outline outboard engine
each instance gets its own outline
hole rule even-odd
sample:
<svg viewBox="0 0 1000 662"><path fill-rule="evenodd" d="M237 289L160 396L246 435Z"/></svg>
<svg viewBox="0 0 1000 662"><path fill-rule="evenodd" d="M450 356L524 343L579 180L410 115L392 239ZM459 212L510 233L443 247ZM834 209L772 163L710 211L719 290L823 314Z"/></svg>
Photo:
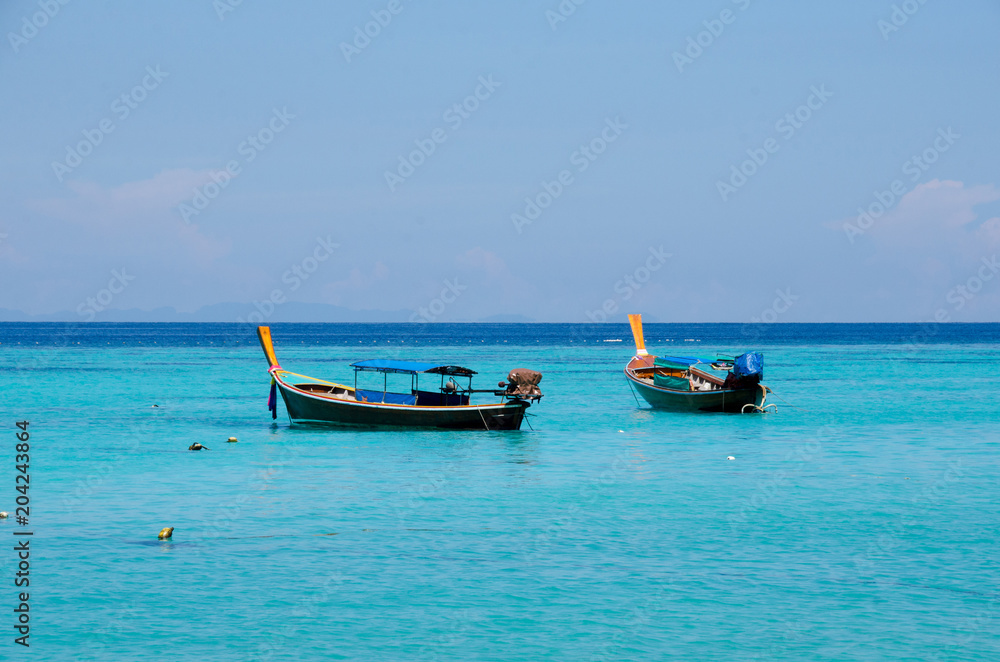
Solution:
<svg viewBox="0 0 1000 662"><path fill-rule="evenodd" d="M507 379L507 384L500 383L501 387L507 386L503 394L512 397L531 400L537 400L542 397L542 393L538 385L542 378L542 374L536 371L525 369L514 369L509 372Z"/></svg>

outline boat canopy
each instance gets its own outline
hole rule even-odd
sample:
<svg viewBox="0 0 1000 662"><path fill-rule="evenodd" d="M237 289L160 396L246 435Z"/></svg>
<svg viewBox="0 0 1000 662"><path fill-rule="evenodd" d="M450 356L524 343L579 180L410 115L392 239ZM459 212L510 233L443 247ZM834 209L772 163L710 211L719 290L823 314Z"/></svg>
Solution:
<svg viewBox="0 0 1000 662"><path fill-rule="evenodd" d="M474 371L463 367L448 365L441 365L433 363L393 360L374 359L361 361L351 364L356 371L374 371L386 373L402 373L406 374L427 373L455 376L470 376L478 374Z"/></svg>

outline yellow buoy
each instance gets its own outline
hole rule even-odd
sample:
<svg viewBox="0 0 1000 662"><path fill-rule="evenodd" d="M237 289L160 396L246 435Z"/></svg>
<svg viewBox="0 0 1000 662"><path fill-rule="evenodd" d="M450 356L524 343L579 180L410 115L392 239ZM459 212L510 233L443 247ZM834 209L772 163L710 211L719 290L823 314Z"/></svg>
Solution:
<svg viewBox="0 0 1000 662"><path fill-rule="evenodd" d="M174 527L165 527L158 533L158 538L162 540L169 539L171 538L173 533Z"/></svg>
<svg viewBox="0 0 1000 662"><path fill-rule="evenodd" d="M238 439L235 437L230 437L227 439L227 443L234 443L238 442Z"/></svg>

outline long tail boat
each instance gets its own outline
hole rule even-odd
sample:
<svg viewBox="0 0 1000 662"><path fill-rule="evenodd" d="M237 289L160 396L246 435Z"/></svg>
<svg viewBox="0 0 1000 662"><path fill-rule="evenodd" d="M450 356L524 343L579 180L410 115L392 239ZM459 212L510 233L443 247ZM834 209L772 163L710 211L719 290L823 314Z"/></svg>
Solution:
<svg viewBox="0 0 1000 662"><path fill-rule="evenodd" d="M734 412L763 411L767 388L760 382L763 377L763 355L756 352L747 353L738 357L721 359L705 359L694 357L649 355L645 347L642 328L641 315L628 315L637 351L624 370L626 378L635 391L654 408L682 411Z"/></svg>
<svg viewBox="0 0 1000 662"><path fill-rule="evenodd" d="M351 386L305 376L285 370L280 366L276 357L269 327L258 327L258 336L269 365L268 371L272 379L269 406L273 418L277 417L277 393L280 393L291 423L343 426L502 430L519 430L528 407L543 397L538 385L543 375L530 370L516 369L509 372L507 382L500 382L498 389L472 389L472 377L477 372L459 366L420 362L389 360L365 360L350 365L355 371L355 385ZM358 373L374 372L383 374L383 391L357 388ZM407 392L389 392L389 374L409 375L411 383ZM491 403L471 404L472 395L488 393L500 399ZM421 375L440 380L438 388L420 387ZM458 385L453 378L469 378L467 389Z"/></svg>

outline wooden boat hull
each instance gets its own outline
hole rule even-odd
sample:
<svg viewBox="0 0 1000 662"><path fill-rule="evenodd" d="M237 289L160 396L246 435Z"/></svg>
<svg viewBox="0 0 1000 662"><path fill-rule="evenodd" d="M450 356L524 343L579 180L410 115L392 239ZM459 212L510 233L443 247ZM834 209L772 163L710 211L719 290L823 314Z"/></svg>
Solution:
<svg viewBox="0 0 1000 662"><path fill-rule="evenodd" d="M646 356L633 358L625 368L624 372L632 387L652 408L676 411L733 412L740 413L746 404L758 404L764 394L759 386L737 389L719 389L707 391L682 391L654 385L651 379L642 379L639 375L649 375L651 370L655 370L654 357Z"/></svg>
<svg viewBox="0 0 1000 662"><path fill-rule="evenodd" d="M685 357L668 357L664 363L657 363L657 358L646 351L643 337L641 315L629 314L629 319L636 347L636 354L625 367L624 373L632 388L654 408L682 412L727 412L742 413L747 405L756 405L759 412L765 397L764 387L758 384L746 388L726 389L727 380L697 368L704 362L700 359ZM672 378L679 378L686 385L690 384L693 390L683 390L655 384L657 375L664 377L660 384L670 384ZM711 390L696 390L696 386L709 386ZM704 361L705 365L711 365L710 361Z"/></svg>
<svg viewBox="0 0 1000 662"><path fill-rule="evenodd" d="M360 402L354 400L331 397L308 392L278 379L277 385L292 424L365 427L392 427L483 430L519 430L529 403L519 400L490 404L438 407L429 407Z"/></svg>
<svg viewBox="0 0 1000 662"><path fill-rule="evenodd" d="M757 403L761 395L761 388L757 388L698 392L699 391L677 391L649 385L625 373L639 395L654 408L675 411L686 411L723 412L740 413L745 405Z"/></svg>

